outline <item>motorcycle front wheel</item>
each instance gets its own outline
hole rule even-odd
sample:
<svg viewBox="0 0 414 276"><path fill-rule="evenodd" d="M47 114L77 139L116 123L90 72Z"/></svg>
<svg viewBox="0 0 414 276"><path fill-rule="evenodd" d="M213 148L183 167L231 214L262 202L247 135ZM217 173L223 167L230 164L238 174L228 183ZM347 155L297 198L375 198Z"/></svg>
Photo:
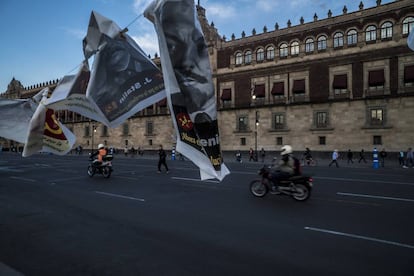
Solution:
<svg viewBox="0 0 414 276"><path fill-rule="evenodd" d="M105 178L109 178L111 175L111 168L106 166L102 168L102 174Z"/></svg>
<svg viewBox="0 0 414 276"><path fill-rule="evenodd" d="M264 197L267 193L268 191L268 187L261 181L263 180L256 179L258 180L253 180L250 184L250 191L254 196L259 197Z"/></svg>
<svg viewBox="0 0 414 276"><path fill-rule="evenodd" d="M299 183L298 182L295 186L292 196L295 200L299 201L303 201L307 200L310 196L310 190L306 185Z"/></svg>
<svg viewBox="0 0 414 276"><path fill-rule="evenodd" d="M95 173L95 168L91 165L89 165L88 168L87 172L89 176L89 177L93 177L93 176Z"/></svg>

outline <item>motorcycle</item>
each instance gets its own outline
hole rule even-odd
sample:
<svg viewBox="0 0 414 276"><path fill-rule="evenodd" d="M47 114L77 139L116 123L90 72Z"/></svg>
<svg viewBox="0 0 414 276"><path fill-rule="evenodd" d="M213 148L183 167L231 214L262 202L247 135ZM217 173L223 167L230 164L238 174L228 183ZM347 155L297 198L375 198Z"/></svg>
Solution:
<svg viewBox="0 0 414 276"><path fill-rule="evenodd" d="M104 156L101 163L93 158L94 157L89 157L89 161L91 161L88 167L87 172L88 173L89 177L93 177L96 174L102 174L104 178L108 178L110 177L113 170L112 165L113 155L107 155L105 156Z"/></svg>
<svg viewBox="0 0 414 276"><path fill-rule="evenodd" d="M270 166L265 166L260 169L258 173L261 177L261 179L256 179L250 182L250 191L254 196L259 197L264 197L270 190L272 194L283 195L287 195L292 197L298 201L305 201L310 197L313 184L313 180L312 177L303 175L296 175L284 180L279 180L279 183L275 190L272 190L273 183L272 185Z"/></svg>

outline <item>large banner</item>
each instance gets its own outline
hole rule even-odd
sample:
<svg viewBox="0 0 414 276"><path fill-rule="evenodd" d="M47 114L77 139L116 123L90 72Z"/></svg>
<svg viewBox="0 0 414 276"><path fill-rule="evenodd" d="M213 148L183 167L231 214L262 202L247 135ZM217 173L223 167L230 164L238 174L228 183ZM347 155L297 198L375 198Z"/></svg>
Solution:
<svg viewBox="0 0 414 276"><path fill-rule="evenodd" d="M115 127L119 125L127 119L139 111L165 98L164 81L161 73L157 66L153 63L131 37L126 34L126 30L121 30L117 24L110 20L92 11L87 34L83 42L83 47L85 58L88 59L94 54L94 61L86 91L86 97L89 101L93 113L98 113L99 119L92 117L94 119L101 122L110 127Z"/></svg>
<svg viewBox="0 0 414 276"><path fill-rule="evenodd" d="M220 146L220 139L217 122L216 102L211 70L207 48L196 14L194 0L156 0L147 7L144 14L154 25L158 36L162 68L168 101L177 135L177 150L196 164L200 169L201 180L215 178L222 180L229 172L223 161Z"/></svg>
<svg viewBox="0 0 414 276"><path fill-rule="evenodd" d="M31 119L38 105L31 99L11 100L13 99L0 99L0 137L1 137L22 143L26 142L28 127Z"/></svg>

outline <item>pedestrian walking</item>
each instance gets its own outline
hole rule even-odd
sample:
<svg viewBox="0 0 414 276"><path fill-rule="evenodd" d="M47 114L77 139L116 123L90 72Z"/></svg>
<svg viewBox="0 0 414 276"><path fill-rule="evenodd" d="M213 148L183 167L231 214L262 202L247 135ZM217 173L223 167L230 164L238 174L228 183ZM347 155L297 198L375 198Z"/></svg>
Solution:
<svg viewBox="0 0 414 276"><path fill-rule="evenodd" d="M398 154L399 165L403 167L405 166L404 155L405 157L404 152L402 149Z"/></svg>
<svg viewBox="0 0 414 276"><path fill-rule="evenodd" d="M353 160L353 153L350 148L347 153L347 164L352 163L352 164L354 163Z"/></svg>
<svg viewBox="0 0 414 276"><path fill-rule="evenodd" d="M240 150L238 150L236 154L236 161L240 163L242 163L242 156Z"/></svg>
<svg viewBox="0 0 414 276"><path fill-rule="evenodd" d="M406 161L404 166L402 167L407 169L410 164L413 169L414 167L414 154L411 147L407 150L406 157Z"/></svg>
<svg viewBox="0 0 414 276"><path fill-rule="evenodd" d="M263 164L265 159L266 153L264 149L263 147L261 150L261 159Z"/></svg>
<svg viewBox="0 0 414 276"><path fill-rule="evenodd" d="M253 160L254 161L255 161L254 154L254 150L251 148L250 147L249 154L249 162Z"/></svg>
<svg viewBox="0 0 414 276"><path fill-rule="evenodd" d="M158 173L161 173L161 166L162 164L165 168L167 173L169 173L169 170L166 161L166 154L165 150L164 150L162 145L160 144L158 152L159 157L158 166Z"/></svg>
<svg viewBox="0 0 414 276"><path fill-rule="evenodd" d="M332 161L330 162L329 167L333 164L335 163L337 168L339 167L339 165L337 161L339 157L339 154L337 149L335 149L332 154Z"/></svg>
<svg viewBox="0 0 414 276"><path fill-rule="evenodd" d="M358 162L359 163L362 161L364 161L364 163L368 163L367 162L365 158L365 152L363 148L360 152L360 158Z"/></svg>
<svg viewBox="0 0 414 276"><path fill-rule="evenodd" d="M387 156L387 151L386 153L385 149L382 149L381 153L380 151L380 156L381 166L384 167L385 165L385 159Z"/></svg>

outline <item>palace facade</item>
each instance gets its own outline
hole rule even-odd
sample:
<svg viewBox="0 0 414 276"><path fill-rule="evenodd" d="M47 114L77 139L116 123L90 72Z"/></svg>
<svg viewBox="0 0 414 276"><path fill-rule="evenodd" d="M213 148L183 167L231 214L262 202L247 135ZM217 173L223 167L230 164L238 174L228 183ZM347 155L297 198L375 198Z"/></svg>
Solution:
<svg viewBox="0 0 414 276"><path fill-rule="evenodd" d="M394 153L414 146L414 52L407 47L407 37L414 28L414 1L402 0L384 4L379 0L374 8L365 8L361 0L357 11L349 12L345 5L341 15L333 15L329 9L326 19L319 19L316 13L312 22L304 22L303 18L295 25L288 21L286 27L280 28L277 22L272 30L266 27L259 33L254 28L249 36L244 31L239 39L233 36L228 40L220 35L214 24L207 21L205 9L197 4L198 14L209 49L216 95L222 151L231 151L263 148L267 151L277 151L283 144L291 144L296 151L303 151L308 146L312 151L329 152L333 149L359 151L363 149L370 151L375 147ZM78 145L88 148L99 142L117 148L131 147L154 151L159 144L172 149L176 139L168 108L164 100L134 115L120 127L112 129L69 111L57 111L58 118L76 134ZM56 87L57 80L24 88L19 82L13 79L4 97L26 98L35 94L45 86Z"/></svg>

